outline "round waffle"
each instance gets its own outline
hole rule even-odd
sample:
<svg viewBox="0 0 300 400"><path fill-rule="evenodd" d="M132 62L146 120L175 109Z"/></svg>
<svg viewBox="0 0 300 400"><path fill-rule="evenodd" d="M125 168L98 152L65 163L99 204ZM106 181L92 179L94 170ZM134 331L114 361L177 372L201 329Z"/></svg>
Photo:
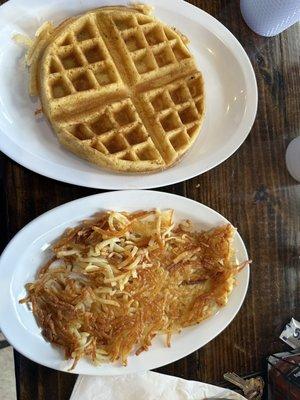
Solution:
<svg viewBox="0 0 300 400"><path fill-rule="evenodd" d="M90 11L83 15L65 21L55 29L44 29L39 34L35 54L31 63L31 70L33 74L32 87L36 87L41 99L43 111L47 116L61 143L75 154L97 165L118 171L131 172L148 172L165 169L175 163L191 147L198 135L204 114L204 99L202 74L197 70L194 58L187 47L185 37L148 14L144 8L108 7Z"/></svg>

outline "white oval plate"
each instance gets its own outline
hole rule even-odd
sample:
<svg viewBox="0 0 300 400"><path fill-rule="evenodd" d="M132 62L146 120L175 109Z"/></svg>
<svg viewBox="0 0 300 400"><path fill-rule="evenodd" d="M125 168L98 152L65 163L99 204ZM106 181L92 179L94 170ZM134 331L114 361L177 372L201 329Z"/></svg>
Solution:
<svg viewBox="0 0 300 400"><path fill-rule="evenodd" d="M134 175L113 173L96 167L70 153L60 146L50 126L44 118L37 120L33 113L40 106L29 97L27 89L27 73L22 62L24 52L20 46L11 40L13 34L20 33L32 36L41 23L49 19L56 23L71 15L77 14L92 8L110 4L128 4L123 0L87 0L83 1L63 0L48 0L44 2L37 0L11 0L0 8L0 138L0 149L18 163L38 173L57 180L88 187L108 189L143 189L163 186L183 181L207 171L221 163L237 150L249 133L255 118L257 107L257 88L255 76L248 57L239 42L223 25L207 13L181 0L156 0L144 1L155 7L154 14L163 21L176 27L190 38L191 48L204 75L206 90L206 115L200 135L189 153L175 166L165 171L147 175Z"/></svg>
<svg viewBox="0 0 300 400"><path fill-rule="evenodd" d="M26 295L24 285L28 282L33 280L38 269L50 256L49 245L68 227L75 225L99 211L108 209L129 211L158 208L165 209L171 208L175 210L175 220L190 218L198 229L206 229L228 223L224 217L211 209L197 202L175 195L152 191L121 191L94 195L71 202L51 210L37 218L22 229L12 240L3 253L0 260L0 291L1 295L0 310L0 326L7 339L19 352L36 362L55 369L65 371L70 367L70 361L64 361L61 351L46 342L42 336L33 315L28 309L26 305L21 305L17 302ZM129 356L127 367L123 367L118 364L106 364L97 367L85 360L81 360L72 372L81 374L96 375L115 375L143 371L156 368L175 361L203 346L220 333L231 321L237 313L244 299L247 290L249 277L249 267L240 272L237 279L238 284L233 290L227 305L219 311L216 315L196 326L184 329L181 334L173 335L171 348L165 347L163 336L157 336L149 350L137 356ZM234 244L238 259L241 263L249 258L241 237L237 232Z"/></svg>

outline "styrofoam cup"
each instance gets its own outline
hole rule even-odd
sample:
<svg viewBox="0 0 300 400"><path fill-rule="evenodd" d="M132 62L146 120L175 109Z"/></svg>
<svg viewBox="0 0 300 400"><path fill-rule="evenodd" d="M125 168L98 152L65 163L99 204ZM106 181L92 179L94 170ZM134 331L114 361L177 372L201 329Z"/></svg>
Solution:
<svg viewBox="0 0 300 400"><path fill-rule="evenodd" d="M258 34L264 36L274 36L280 33L292 25L300 20L300 0L240 0L240 5L242 16L249 27Z"/></svg>

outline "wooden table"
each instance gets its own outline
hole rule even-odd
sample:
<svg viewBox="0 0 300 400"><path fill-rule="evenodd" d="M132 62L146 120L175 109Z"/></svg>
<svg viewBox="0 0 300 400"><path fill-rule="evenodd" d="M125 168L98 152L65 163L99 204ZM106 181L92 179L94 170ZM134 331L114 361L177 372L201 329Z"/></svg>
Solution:
<svg viewBox="0 0 300 400"><path fill-rule="evenodd" d="M264 372L267 355L287 348L278 338L284 324L293 316L299 319L300 303L299 283L300 279L299 247L300 243L300 185L289 176L285 164L285 151L289 142L300 133L299 119L300 115L299 24L273 38L258 37L246 26L241 17L237 0L200 1L189 1L200 7L221 21L241 42L249 56L256 74L259 93L259 104L257 118L249 137L237 152L220 166L189 181L159 189L185 196L203 203L223 214L238 228L245 241L252 260L250 285L246 299L238 315L227 329L203 348L183 359L159 369L161 372L185 378L219 384L225 371L234 371L242 375ZM36 174L16 164L5 156L1 154L1 208L0 213L2 232L0 239L2 247L26 224L44 212L64 203L99 191L58 182ZM45 399L50 400L68 400L77 376L52 370L39 365L16 353L15 358L18 399L23 400Z"/></svg>

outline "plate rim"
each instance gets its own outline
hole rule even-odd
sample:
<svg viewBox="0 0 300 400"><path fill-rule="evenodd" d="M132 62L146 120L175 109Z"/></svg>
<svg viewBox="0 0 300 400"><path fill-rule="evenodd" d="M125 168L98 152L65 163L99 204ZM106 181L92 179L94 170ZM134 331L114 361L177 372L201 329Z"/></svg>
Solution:
<svg viewBox="0 0 300 400"><path fill-rule="evenodd" d="M174 198L181 202L189 203L195 206L200 207L212 214L221 218L230 223L222 214L200 202L175 194L151 190L125 190L123 191L112 191L90 195L60 205L38 216L27 224L20 230L15 235L9 242L0 256L0 278L7 276L7 271L1 267L10 258L10 254L14 249L16 243L31 230L32 226L37 225L44 219L56 211L62 212L72 204L74 206L83 202L87 199L94 201L98 200L99 208L101 207L101 200L103 197L118 196L122 197L123 193L130 195L138 196L150 192L154 196L158 195L168 198ZM37 363L56 370L66 372L84 375L99 375L103 376L124 375L128 373L142 372L148 370L147 368L143 369L138 369L134 372L115 368L115 372L101 371L99 366L94 366L93 372L85 371L85 367L80 365L71 371L67 371L63 366L56 367L50 362L42 360L37 356L27 352L25 347L18 340L7 336L6 338L17 351L24 356ZM245 269L245 287L244 291L234 307L234 311L226 321L225 327L218 327L214 330L214 334L209 336L209 340L204 340L203 344L191 346L186 354L180 357L176 356L164 362L153 363L152 369L158 368L176 361L183 358L205 346L214 339L229 326L240 310L244 302L249 287L250 273L250 269L248 265ZM4 335L6 336L6 328L11 322L5 316L5 312L3 312L3 307L0 307L0 327ZM249 258L248 253L244 242L238 231L236 234L247 260ZM8 277L7 289L9 293L14 276L13 268ZM59 224L68 222L66 219L64 222L60 221L56 223L55 227L51 227L46 233L53 229L57 228ZM5 301L13 307L10 295ZM37 234L33 239L33 242L41 235ZM16 321L12 324L17 326ZM180 205L177 210L180 212ZM63 363L63 358L60 363Z"/></svg>
<svg viewBox="0 0 300 400"><path fill-rule="evenodd" d="M221 156L216 160L209 160L205 168L196 168L192 173L184 172L185 178L177 178L178 173L163 177L161 174L166 171L172 171L172 166L164 171L151 173L145 175L137 174L126 174L108 170L112 177L112 182L101 183L101 175L97 179L94 175L94 172L86 171L80 171L81 178L76 175L77 168L66 165L59 165L27 150L26 151L17 143L8 136L0 129L7 140L0 140L0 150L11 159L22 166L38 174L57 181L80 186L108 190L139 190L153 188L157 188L186 181L204 173L216 167L221 164L235 153L244 142L249 134L256 118L258 102L258 93L256 77L252 64L244 48L235 36L222 23L202 9L182 0L165 0L161 6L158 0L153 0L149 2L162 8L167 9L172 6L180 16L183 10L189 10L189 15L195 13L204 18L212 25L208 28L212 34L217 35L217 31L222 32L227 40L225 45L234 55L238 55L237 61L241 71L249 81L248 86L251 90L251 94L247 98L244 114L239 126L235 131L240 130L239 140L231 144ZM0 7L0 20L2 10L8 9L22 2L19 0L9 0ZM155 182L149 183L145 179L138 179L148 175L158 177ZM63 177L57 172L52 172L51 165L56 164L58 169L63 172ZM114 181L121 176L125 178L124 183ZM134 184L130 181L135 177L138 182ZM31 0L33 4L37 2L35 0ZM184 156L189 158L189 153ZM38 162L43 158L43 163ZM91 180L87 179L92 174ZM126 183L128 177L130 182Z"/></svg>

